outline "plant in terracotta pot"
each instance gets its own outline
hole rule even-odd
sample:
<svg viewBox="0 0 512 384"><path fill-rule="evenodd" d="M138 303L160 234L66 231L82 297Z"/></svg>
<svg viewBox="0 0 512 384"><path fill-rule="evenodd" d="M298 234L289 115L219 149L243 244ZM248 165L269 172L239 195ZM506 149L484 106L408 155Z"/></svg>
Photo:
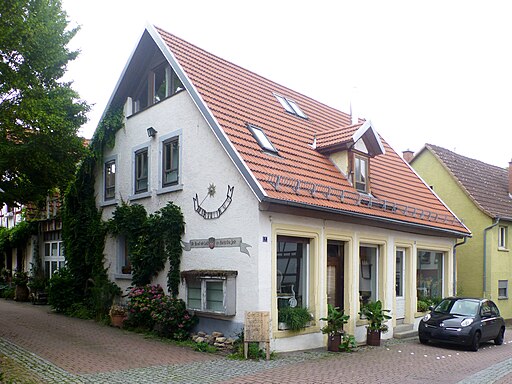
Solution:
<svg viewBox="0 0 512 384"><path fill-rule="evenodd" d="M328 303L328 312L327 317L321 318L319 319L328 323L325 326L321 328L322 333L328 335L328 350L331 351L339 352L339 347L342 341L342 337L344 333L343 325L347 323L349 319L349 315L345 315L343 310Z"/></svg>
<svg viewBox="0 0 512 384"><path fill-rule="evenodd" d="M375 301L371 301L362 307L359 313L362 317L366 318L368 322L367 331L367 345L380 346L381 334L383 332L387 332L388 328L385 322L392 318L388 314L390 310L382 308L382 302L379 300Z"/></svg>
<svg viewBox="0 0 512 384"><path fill-rule="evenodd" d="M109 315L111 320L111 325L115 327L122 328L124 320L125 320L127 314L127 310L126 309L123 305L117 304L112 304L109 311Z"/></svg>

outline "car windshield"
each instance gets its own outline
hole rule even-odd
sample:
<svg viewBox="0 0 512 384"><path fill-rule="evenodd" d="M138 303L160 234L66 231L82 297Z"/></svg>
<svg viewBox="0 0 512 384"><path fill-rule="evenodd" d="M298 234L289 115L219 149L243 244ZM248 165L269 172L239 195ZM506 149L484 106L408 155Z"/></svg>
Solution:
<svg viewBox="0 0 512 384"><path fill-rule="evenodd" d="M455 300L451 299L445 299L440 302L433 310L440 313L457 315L468 316L474 316L478 313L479 303L478 301L467 299L459 299Z"/></svg>

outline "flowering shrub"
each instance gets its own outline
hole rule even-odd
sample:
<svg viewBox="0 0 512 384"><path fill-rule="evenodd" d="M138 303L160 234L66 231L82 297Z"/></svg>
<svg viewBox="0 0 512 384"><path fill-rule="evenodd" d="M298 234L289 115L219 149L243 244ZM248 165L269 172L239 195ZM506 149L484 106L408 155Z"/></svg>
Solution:
<svg viewBox="0 0 512 384"><path fill-rule="evenodd" d="M150 330L154 329L159 335L179 340L182 340L187 338L191 329L198 321L197 317L187 311L186 306L183 300L170 297L166 295L160 285L148 285L141 287L135 287L130 290L128 297L128 318L127 323L131 326Z"/></svg>
<svg viewBox="0 0 512 384"><path fill-rule="evenodd" d="M158 309L151 314L157 326L156 329L161 336L168 337L177 340L184 340L188 338L191 329L196 324L198 320L196 316L188 312L184 301L180 299L165 296L158 304Z"/></svg>

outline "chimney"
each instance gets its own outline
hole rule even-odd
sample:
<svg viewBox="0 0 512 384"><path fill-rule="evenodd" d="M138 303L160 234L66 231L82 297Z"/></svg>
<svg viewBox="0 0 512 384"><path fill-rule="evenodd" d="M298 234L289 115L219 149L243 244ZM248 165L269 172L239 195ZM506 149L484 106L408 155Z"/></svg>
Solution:
<svg viewBox="0 0 512 384"><path fill-rule="evenodd" d="M510 196L512 197L512 159L509 163L508 172L508 191Z"/></svg>
<svg viewBox="0 0 512 384"><path fill-rule="evenodd" d="M403 159L408 163L410 163L414 156L414 151L412 151L408 149L408 150L403 151Z"/></svg>

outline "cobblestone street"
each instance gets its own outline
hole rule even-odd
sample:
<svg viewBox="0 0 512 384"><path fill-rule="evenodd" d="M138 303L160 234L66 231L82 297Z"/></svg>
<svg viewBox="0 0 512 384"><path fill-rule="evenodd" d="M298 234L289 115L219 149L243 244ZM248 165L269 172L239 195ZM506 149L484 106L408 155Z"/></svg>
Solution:
<svg viewBox="0 0 512 384"><path fill-rule="evenodd" d="M49 307L0 300L0 354L7 356L41 377L48 383L335 383L343 382L360 383L512 383L512 337L507 333L504 345L483 344L479 352L468 352L459 348L420 344L415 338L402 341L396 340L386 341L382 347L364 347L353 353L329 353L325 351L311 351L283 354L270 361L238 361L181 347L89 321L70 318L52 313Z"/></svg>

